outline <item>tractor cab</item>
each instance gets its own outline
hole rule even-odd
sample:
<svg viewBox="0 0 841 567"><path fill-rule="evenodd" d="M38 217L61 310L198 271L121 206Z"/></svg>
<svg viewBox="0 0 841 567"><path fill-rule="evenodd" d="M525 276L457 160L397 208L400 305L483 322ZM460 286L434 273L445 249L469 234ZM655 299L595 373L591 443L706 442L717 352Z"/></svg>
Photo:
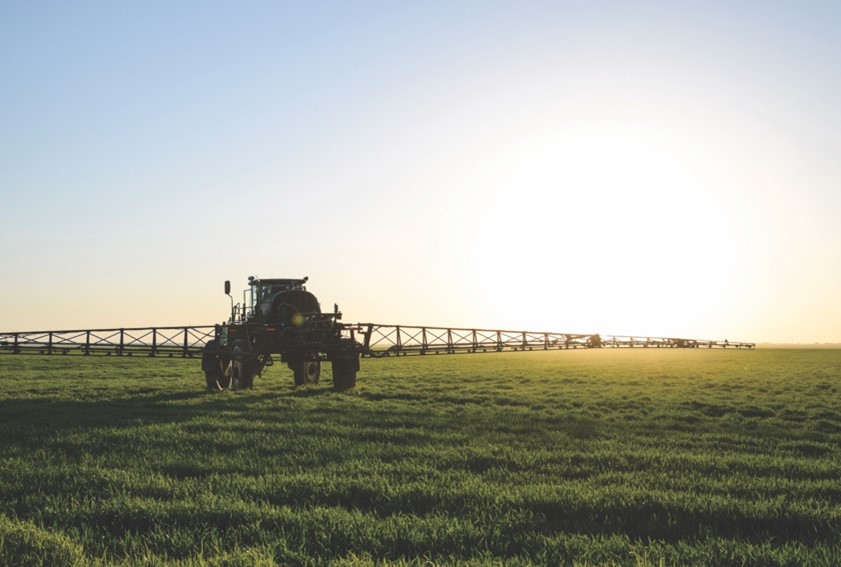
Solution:
<svg viewBox="0 0 841 567"><path fill-rule="evenodd" d="M271 323L272 305L283 298L294 303L303 303L300 307L308 312L313 309L312 303L315 303L315 309L318 310L318 303L312 295L306 289L305 284L308 280L308 276L301 279L261 279L250 275L249 279L250 291L250 298L248 311L249 318L257 322ZM307 298L302 301L294 301L300 297ZM314 301L305 301L310 297Z"/></svg>
<svg viewBox="0 0 841 567"><path fill-rule="evenodd" d="M243 301L241 306L233 306L231 323L266 323L293 324L300 323L303 315L320 314L320 306L314 295L307 291L304 284L308 281L307 277L300 279L261 279L254 276L249 276L249 287L243 291ZM226 293L230 293L230 284L226 281Z"/></svg>

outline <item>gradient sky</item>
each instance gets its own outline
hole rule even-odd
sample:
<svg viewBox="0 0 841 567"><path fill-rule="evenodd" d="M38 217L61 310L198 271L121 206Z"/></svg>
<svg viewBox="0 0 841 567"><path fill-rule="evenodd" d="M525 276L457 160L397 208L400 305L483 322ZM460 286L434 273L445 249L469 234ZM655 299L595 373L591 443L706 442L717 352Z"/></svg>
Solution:
<svg viewBox="0 0 841 567"><path fill-rule="evenodd" d="M244 288L247 277L310 277L309 287L328 310L336 301L349 321L782 342L841 342L841 2L604 2L50 2L6 0L0 4L0 229L0 327L1 331L215 323L226 319L230 307L221 282Z"/></svg>

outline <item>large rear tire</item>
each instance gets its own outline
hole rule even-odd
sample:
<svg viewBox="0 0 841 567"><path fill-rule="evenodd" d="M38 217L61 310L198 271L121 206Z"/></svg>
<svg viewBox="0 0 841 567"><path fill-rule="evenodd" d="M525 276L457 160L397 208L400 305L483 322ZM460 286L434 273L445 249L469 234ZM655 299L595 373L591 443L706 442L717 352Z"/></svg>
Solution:
<svg viewBox="0 0 841 567"><path fill-rule="evenodd" d="M202 355L202 366L206 376L206 384L209 390L220 391L231 387L232 383L232 358L219 348L216 340L211 340L207 342Z"/></svg>
<svg viewBox="0 0 841 567"><path fill-rule="evenodd" d="M301 386L311 384L316 384L319 382L321 370L321 361L297 361L295 362L290 362L288 366L292 369L294 376L294 382L296 386Z"/></svg>
<svg viewBox="0 0 841 567"><path fill-rule="evenodd" d="M335 391L343 391L351 389L356 386L356 378L359 367L359 361L358 357L346 357L336 359L332 361L333 386Z"/></svg>

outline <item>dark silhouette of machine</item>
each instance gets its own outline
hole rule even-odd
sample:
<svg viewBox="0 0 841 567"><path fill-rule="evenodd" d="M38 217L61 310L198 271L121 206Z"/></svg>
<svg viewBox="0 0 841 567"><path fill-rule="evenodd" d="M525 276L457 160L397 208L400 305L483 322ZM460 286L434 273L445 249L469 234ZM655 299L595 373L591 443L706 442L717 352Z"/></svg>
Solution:
<svg viewBox="0 0 841 567"><path fill-rule="evenodd" d="M323 362L331 362L334 388L343 390L355 387L362 346L351 337L343 336L344 326L339 322L341 315L336 304L332 313L322 313L319 301L304 285L308 279L262 279L251 276L241 304L234 305L232 296L231 319L226 323L215 327L215 337L206 343L202 356L202 366L206 376L207 386L212 389L250 388L256 376L273 363L272 355L279 355L281 362L286 363L293 372L296 385L313 384L319 381ZM230 296L230 281L225 281L225 293Z"/></svg>

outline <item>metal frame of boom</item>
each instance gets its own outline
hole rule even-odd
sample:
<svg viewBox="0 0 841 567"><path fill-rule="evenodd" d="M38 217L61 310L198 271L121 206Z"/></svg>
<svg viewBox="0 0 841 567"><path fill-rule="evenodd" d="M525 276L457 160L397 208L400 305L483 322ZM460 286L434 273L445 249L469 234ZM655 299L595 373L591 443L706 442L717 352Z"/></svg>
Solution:
<svg viewBox="0 0 841 567"><path fill-rule="evenodd" d="M689 339L682 338L581 334L444 327L387 325L368 323L353 325L345 325L345 331L362 344L364 355L375 357L416 354L414 355L569 349L608 348L737 348L754 349L755 343Z"/></svg>
<svg viewBox="0 0 841 567"><path fill-rule="evenodd" d="M567 349L609 348L721 348L754 349L755 343L677 338L521 331L360 323L342 325L342 335L355 341L362 356L376 358L389 356ZM61 354L189 357L200 356L206 343L214 338L214 325L197 326L126 328L82 330L16 332L0 333L0 354Z"/></svg>

